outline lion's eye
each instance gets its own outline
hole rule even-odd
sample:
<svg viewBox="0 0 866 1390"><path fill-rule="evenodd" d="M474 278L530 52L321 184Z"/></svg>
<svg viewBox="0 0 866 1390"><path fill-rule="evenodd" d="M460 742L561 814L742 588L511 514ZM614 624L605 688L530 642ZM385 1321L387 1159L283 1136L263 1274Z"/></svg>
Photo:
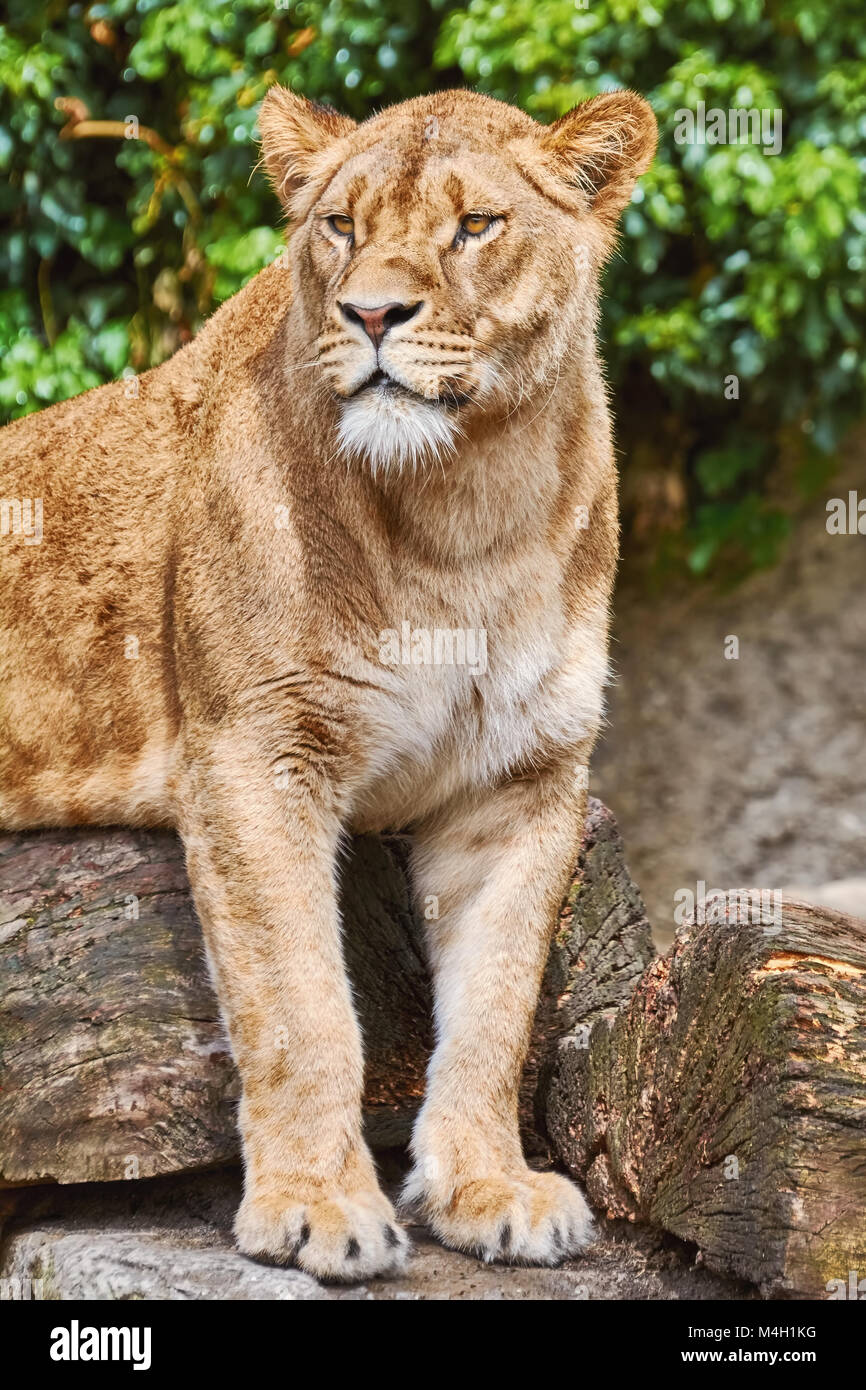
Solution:
<svg viewBox="0 0 866 1390"><path fill-rule="evenodd" d="M353 235L354 227L353 218L342 214L336 214L329 217L328 220L331 227L338 235L345 237L349 237Z"/></svg>
<svg viewBox="0 0 866 1390"><path fill-rule="evenodd" d="M477 236L484 232L491 224L494 219L490 215L482 213L470 213L463 217L461 224L462 231L472 236Z"/></svg>

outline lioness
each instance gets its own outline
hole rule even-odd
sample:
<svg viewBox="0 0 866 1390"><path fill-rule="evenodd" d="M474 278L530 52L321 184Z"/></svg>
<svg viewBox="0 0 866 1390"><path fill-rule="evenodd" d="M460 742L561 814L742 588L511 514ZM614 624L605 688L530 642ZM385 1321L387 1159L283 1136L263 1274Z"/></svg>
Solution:
<svg viewBox="0 0 866 1390"><path fill-rule="evenodd" d="M264 161L292 222L285 255L221 308L191 345L138 380L138 395L118 381L3 430L3 494L42 503L43 534L2 536L0 822L5 828L112 823L177 826L241 1080L245 1189L235 1228L241 1250L335 1279L356 1279L401 1268L408 1248L361 1134L362 1046L341 954L337 872L347 831L411 831L415 887L428 919L437 1037L405 1192L444 1243L488 1257L551 1264L584 1246L591 1228L584 1198L567 1178L527 1168L518 1132L517 1090L553 923L581 837L588 761L603 712L609 599L617 556L616 474L605 389L595 344L599 273L614 244L617 218L655 151L656 125L648 104L628 91L597 96L546 128L512 107L465 90L405 101L361 124L276 87L261 108Z"/></svg>

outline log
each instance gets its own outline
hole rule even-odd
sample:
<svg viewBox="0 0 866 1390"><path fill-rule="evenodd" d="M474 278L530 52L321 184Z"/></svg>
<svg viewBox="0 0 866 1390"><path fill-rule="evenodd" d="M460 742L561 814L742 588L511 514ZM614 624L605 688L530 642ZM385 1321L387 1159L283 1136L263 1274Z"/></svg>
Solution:
<svg viewBox="0 0 866 1390"><path fill-rule="evenodd" d="M239 1156L234 1113L239 1084L209 979L178 840L167 832L89 829L0 836L0 1186L145 1178L232 1162ZM365 1115L371 1143L382 1148L406 1142L420 1097L431 1043L431 996L422 943L422 924L413 911L407 875L407 843L401 836L359 837L344 873L343 904L346 955L364 1033L367 1064ZM638 893L629 879L614 818L597 802L591 800L583 846L548 964L523 1092L523 1111L528 1129L539 1110L536 1093L550 1069L556 1039L625 1000L652 955L649 926ZM541 1147L544 1137L535 1133L528 1146Z"/></svg>
<svg viewBox="0 0 866 1390"><path fill-rule="evenodd" d="M591 1202L609 1215L650 1222L698 1246L709 1269L751 1280L768 1296L849 1297L852 1286L866 1293L866 922L798 902L783 904L780 922L755 921L754 904L741 891L720 896L705 924L685 923L669 955L650 964L627 1006L596 1021L589 1037L560 1038L546 1096L548 1129L558 1155L586 1185Z"/></svg>

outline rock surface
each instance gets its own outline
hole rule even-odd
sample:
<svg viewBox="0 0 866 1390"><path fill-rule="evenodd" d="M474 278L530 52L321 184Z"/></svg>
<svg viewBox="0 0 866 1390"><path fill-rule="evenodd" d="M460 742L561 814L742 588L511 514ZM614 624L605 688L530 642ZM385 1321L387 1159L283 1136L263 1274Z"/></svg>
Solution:
<svg viewBox="0 0 866 1390"><path fill-rule="evenodd" d="M657 587L626 553L615 599L612 656L617 677L611 688L608 726L592 760L591 787L615 812L659 944L673 940L675 893L702 880L715 889L742 882L778 889L796 885L805 901L822 902L825 883L866 877L866 779L863 774L866 685L863 672L866 643L866 536L827 534L826 500L856 489L862 498L866 473L866 428L860 426L842 453L840 469L816 497L802 503L781 561L733 588L734 572L719 582ZM866 918L866 893L859 899L827 904ZM738 637L738 659L725 659L727 637ZM798 493L792 481L782 493L786 510Z"/></svg>
<svg viewBox="0 0 866 1390"><path fill-rule="evenodd" d="M162 832L80 830L2 836L0 842L0 1183L116 1181L215 1166L238 1157L234 1110L238 1083L209 980L177 838ZM345 950L364 1032L367 1064L366 1114L371 1139L379 1148L405 1142L420 1095L431 1041L431 1006L420 924L413 913L406 871L407 847L402 837L362 837L344 871ZM531 1130L538 1080L545 1075L555 1038L626 1000L652 953L649 925L624 863L621 841L609 811L592 801L582 848L547 969L524 1090L523 1114ZM543 1140L534 1135L529 1150L543 1152Z"/></svg>
<svg viewBox="0 0 866 1390"><path fill-rule="evenodd" d="M730 892L708 910L706 925L681 928L673 952L649 965L629 1004L595 1024L587 1046L566 1037L560 1041L548 1098L547 1123L559 1156L585 1184L591 1201L610 1215L647 1221L699 1246L709 1268L750 1280L769 1295L823 1296L828 1282L866 1268L866 923L800 903L784 904L779 918L760 919L758 905Z"/></svg>
<svg viewBox="0 0 866 1390"><path fill-rule="evenodd" d="M142 1182L31 1190L18 1194L19 1207L0 1254L0 1298L25 1297L67 1301L85 1299L412 1301L460 1300L731 1299L754 1297L754 1291L694 1266L694 1252L667 1237L618 1225L607 1225L586 1257L554 1269L526 1269L486 1263L444 1249L421 1228L412 1228L413 1253L404 1276L347 1287L324 1286L302 1272L259 1265L232 1249L231 1222L241 1192L238 1173L222 1171Z"/></svg>

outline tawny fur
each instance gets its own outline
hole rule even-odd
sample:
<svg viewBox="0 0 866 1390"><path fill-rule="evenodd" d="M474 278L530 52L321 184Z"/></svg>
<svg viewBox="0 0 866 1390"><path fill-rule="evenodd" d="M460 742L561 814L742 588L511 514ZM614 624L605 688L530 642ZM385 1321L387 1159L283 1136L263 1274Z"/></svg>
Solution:
<svg viewBox="0 0 866 1390"><path fill-rule="evenodd" d="M655 122L645 102L622 91L594 99L545 130L519 111L468 91L411 100L360 125L275 88L260 116L267 167L292 219L287 254L220 309L192 344L137 383L108 385L3 430L3 495L43 500L44 533L40 544L2 536L0 823L7 828L116 822L177 825L185 841L191 882L241 1078L246 1191L236 1224L242 1250L335 1278L365 1277L401 1266L407 1248L361 1135L362 1046L342 962L336 889L345 833L402 826L413 834L415 889L428 910L438 1038L406 1192L446 1244L496 1257L552 1263L586 1243L590 1223L580 1192L563 1177L533 1174L523 1161L517 1123L518 1084L549 938L581 835L586 767L602 716L609 601L617 554L616 478L606 396L595 345L599 272L613 245L617 218L655 149ZM485 634L484 664L385 658L382 634L404 632ZM420 304L376 346L339 305ZM461 236L461 220L472 211L495 217L482 237ZM354 236L338 235L329 216L352 218ZM365 385L378 367L392 384Z"/></svg>

